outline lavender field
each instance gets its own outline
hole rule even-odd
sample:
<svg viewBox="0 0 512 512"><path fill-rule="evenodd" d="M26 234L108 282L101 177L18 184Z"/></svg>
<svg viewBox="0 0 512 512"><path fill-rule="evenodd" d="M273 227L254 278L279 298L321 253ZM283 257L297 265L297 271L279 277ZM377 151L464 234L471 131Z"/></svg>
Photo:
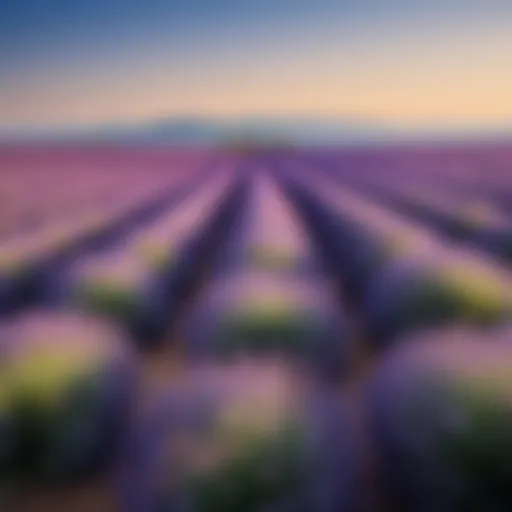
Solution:
<svg viewBox="0 0 512 512"><path fill-rule="evenodd" d="M501 144L452 144L339 149L240 147L212 149L120 146L0 147L0 511L15 512L503 512L512 510L512 145Z"/></svg>

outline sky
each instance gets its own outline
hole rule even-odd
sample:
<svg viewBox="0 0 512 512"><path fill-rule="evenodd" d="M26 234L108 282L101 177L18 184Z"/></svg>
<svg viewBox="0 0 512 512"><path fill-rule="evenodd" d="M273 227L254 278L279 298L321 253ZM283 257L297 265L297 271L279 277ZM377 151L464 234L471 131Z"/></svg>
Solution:
<svg viewBox="0 0 512 512"><path fill-rule="evenodd" d="M180 0L1 0L0 5L0 127L51 126L83 126L143 121L147 119L178 116L235 118L253 116L308 116L365 120L392 125L418 127L454 126L492 128L512 125L512 0Z"/></svg>

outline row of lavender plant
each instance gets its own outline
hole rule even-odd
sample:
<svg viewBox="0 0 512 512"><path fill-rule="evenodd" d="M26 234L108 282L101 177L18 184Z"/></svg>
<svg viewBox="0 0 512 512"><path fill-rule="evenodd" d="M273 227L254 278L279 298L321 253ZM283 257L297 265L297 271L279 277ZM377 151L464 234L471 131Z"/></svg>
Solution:
<svg viewBox="0 0 512 512"><path fill-rule="evenodd" d="M1 175L0 190L0 237L3 242L14 236L39 230L55 222L59 222L61 216L67 219L83 217L97 208L104 210L106 206L126 199L126 192L132 191L152 193L156 195L158 191L172 184L175 180L175 176L187 169L194 169L214 156L205 151L187 155L181 155L175 151L170 151L166 158L158 160L147 155L143 157L134 155L129 159L94 151L68 154L62 150L50 151L48 155L38 153L34 155L20 149L8 158L4 151L0 150L0 171ZM124 186L118 186L121 180Z"/></svg>
<svg viewBox="0 0 512 512"><path fill-rule="evenodd" d="M336 188L331 180L320 184L324 180L307 172L305 177L296 169L289 184L307 217L331 252L332 260L340 278L358 286L363 319L373 332L375 319L389 317L393 310L402 323L394 333L394 342L381 355L368 375L361 397L363 408L368 414L369 435L367 441L372 450L376 476L384 496L383 510L430 512L496 511L507 510L512 506L510 462L510 376L512 371L510 277L491 261L441 240L432 232L377 205L350 189ZM380 290L380 300L375 300L375 289Z"/></svg>
<svg viewBox="0 0 512 512"><path fill-rule="evenodd" d="M190 282L198 271L209 242L226 224L223 208L234 209L240 193L235 183L234 170L235 162L231 161L211 171L211 175L179 202L173 204L151 222L132 230L128 236L99 251L84 255L46 281L45 292L47 303L67 307L81 308L108 317L127 329L137 341L146 343L158 341L176 314L175 308Z"/></svg>
<svg viewBox="0 0 512 512"><path fill-rule="evenodd" d="M219 232L226 230L240 204L242 193L241 182L235 178L234 160L217 169L212 169L211 177L174 211L167 211L148 226L139 226L112 255L111 265L84 282L74 281L78 274L71 272L62 281L64 296L70 301L57 310L54 302L36 310L32 309L0 322L0 489L0 506L10 507L11 494L20 493L27 484L44 485L57 488L96 476L110 479L110 475L117 475L131 449L131 434L139 421L138 398L142 384L138 358L125 330L111 317L97 313L112 303L100 297L114 280L114 293L141 294L141 303L129 313L138 318L138 307L147 308L153 298L142 294L151 287L130 289L130 278L124 283L116 280L118 268L126 268L122 260L136 262L148 269L153 284L166 289L165 296L176 295L176 287L196 272L202 255L218 242ZM99 294L89 293L97 284L92 277L105 280L106 289L99 287ZM163 321L176 313L159 309ZM85 307L80 297L92 298Z"/></svg>
<svg viewBox="0 0 512 512"><path fill-rule="evenodd" d="M413 172L406 180L393 172L366 172L362 169L359 173L340 173L339 180L355 187L362 192L405 215L410 216L436 229L442 234L453 238L457 241L468 243L474 247L489 252L509 264L512 260L512 218L494 202L488 199L472 200L464 200L455 191L442 188L441 184L431 184L427 178L418 181Z"/></svg>
<svg viewBox="0 0 512 512"><path fill-rule="evenodd" d="M330 180L306 170L294 172L291 186L334 261L335 267L349 294L358 302L361 314L374 341L386 342L409 329L463 320L477 324L492 324L510 319L511 309L510 274L495 261L446 241L421 225L398 215L376 204L349 188L337 186Z"/></svg>
<svg viewBox="0 0 512 512"><path fill-rule="evenodd" d="M351 339L343 312L325 275L307 233L296 217L291 204L280 189L276 181L255 158L247 171L250 186L245 205L220 253L210 282L196 300L187 316L185 334L186 353L191 367L177 389L172 390L156 408L155 419L139 439L139 456L125 475L121 487L127 510L205 511L314 510L329 512L355 510L357 498L358 436L347 404L339 398L334 383L346 375L351 363ZM156 457L163 445L171 448L163 457ZM313 382L322 382L326 387L317 387Z"/></svg>
<svg viewBox="0 0 512 512"><path fill-rule="evenodd" d="M255 167L247 206L237 222L227 244L221 251L214 273L213 282L201 297L192 316L190 338L192 355L201 357L226 356L258 352L294 353L304 360L318 365L339 375L344 373L350 364L350 338L341 307L336 299L334 287L329 283L308 234L296 216L289 201L280 190L276 180L261 169Z"/></svg>
<svg viewBox="0 0 512 512"><path fill-rule="evenodd" d="M127 181L122 189L122 193L106 202L100 207L76 217L62 217L31 232L23 232L8 239L0 249L0 312L9 313L39 299L42 287L46 279L51 279L57 271L78 256L110 244L123 237L139 224L144 224L174 203L184 198L204 178L205 166L171 172L166 178L156 182Z"/></svg>

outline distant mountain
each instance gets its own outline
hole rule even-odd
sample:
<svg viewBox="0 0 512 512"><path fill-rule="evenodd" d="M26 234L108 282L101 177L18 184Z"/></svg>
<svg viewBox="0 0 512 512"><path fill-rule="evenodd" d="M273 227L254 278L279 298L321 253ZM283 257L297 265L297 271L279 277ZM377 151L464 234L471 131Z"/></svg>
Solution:
<svg viewBox="0 0 512 512"><path fill-rule="evenodd" d="M115 125L84 129L69 128L28 130L0 131L0 139L15 141L70 141L131 143L152 144L176 144L207 145L229 143L234 141L247 140L279 141L300 144L369 141L382 138L390 135L390 131L370 125L353 121L298 118L253 118L233 120L214 120L195 118L169 118L128 125Z"/></svg>
<svg viewBox="0 0 512 512"><path fill-rule="evenodd" d="M300 144L348 144L385 143L424 140L466 140L470 138L496 138L510 135L512 130L478 131L464 131L446 128L441 130L399 129L377 123L367 122L351 119L330 119L299 117L265 118L246 118L231 120L189 118L167 118L138 123L105 126L83 129L70 128L8 131L0 131L0 140L20 142L72 142L148 144L211 145L222 144L240 141L267 141Z"/></svg>
<svg viewBox="0 0 512 512"><path fill-rule="evenodd" d="M279 141L297 143L314 143L367 141L391 135L389 130L379 129L372 125L365 125L356 122L309 119L276 119L252 118L232 121L218 121L195 119L172 119L156 121L130 131L129 138L134 142L146 142L153 143L168 142L190 144L215 144L241 140L248 140ZM126 138L127 133L121 133L112 131L111 134L115 139Z"/></svg>

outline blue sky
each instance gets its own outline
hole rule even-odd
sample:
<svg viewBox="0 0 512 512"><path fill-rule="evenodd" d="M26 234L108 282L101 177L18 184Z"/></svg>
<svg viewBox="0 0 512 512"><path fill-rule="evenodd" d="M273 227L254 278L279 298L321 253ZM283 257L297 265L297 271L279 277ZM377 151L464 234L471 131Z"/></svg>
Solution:
<svg viewBox="0 0 512 512"><path fill-rule="evenodd" d="M93 124L143 119L168 115L182 115L234 117L248 115L308 115L373 118L394 123L427 124L505 124L512 119L512 102L507 100L512 83L512 4L509 0L433 0L429 2L394 0L219 0L190 0L181 2L156 0L6 0L0 3L0 109L4 125Z"/></svg>

